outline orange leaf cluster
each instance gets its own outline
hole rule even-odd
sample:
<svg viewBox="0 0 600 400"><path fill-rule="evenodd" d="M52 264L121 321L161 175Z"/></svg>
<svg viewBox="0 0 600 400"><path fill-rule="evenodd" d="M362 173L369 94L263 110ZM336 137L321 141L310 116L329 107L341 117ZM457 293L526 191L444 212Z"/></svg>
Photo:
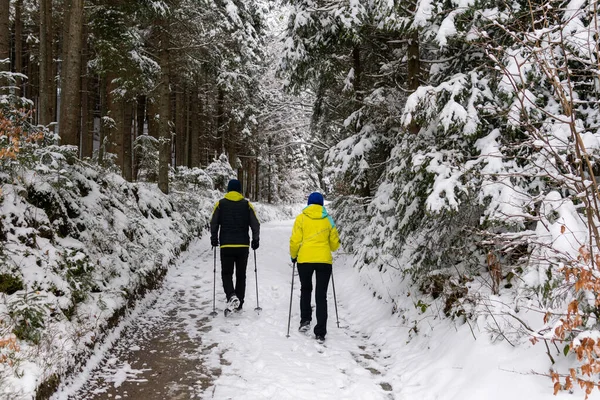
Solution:
<svg viewBox="0 0 600 400"><path fill-rule="evenodd" d="M10 118L0 109L0 137L5 137L7 142L0 145L0 160L5 159L15 159L21 148L24 142L30 143L37 142L43 139L44 135L43 132L36 132L29 134L21 127L27 120L31 118L31 111L23 110L15 110L15 112L10 115L13 118Z"/></svg>
<svg viewBox="0 0 600 400"><path fill-rule="evenodd" d="M3 349L7 349L11 351L16 352L20 351L20 347L18 345L15 336L10 336L12 337L4 338L0 338L0 353ZM0 354L0 363L4 363L8 361L9 360L7 355L5 354Z"/></svg>
<svg viewBox="0 0 600 400"><path fill-rule="evenodd" d="M599 375L600 371L600 341L588 337L575 341L571 341L567 350L575 355L580 364L578 368L571 368L568 375L561 375L551 371L550 376L554 384L554 394L561 390L570 390L575 383L584 390L587 398L594 388L600 389ZM592 255L591 250L582 245L579 250L578 263L564 267L563 271L567 282L573 282L575 291L579 292L584 290L593 293L595 297L595 306L600 306L600 279L594 274L594 268L600 268L600 255ZM572 337L582 330L584 312L580 309L581 305L576 299L568 304L565 317L560 319L561 324L554 329L555 339L564 340L568 337ZM550 315L545 315L544 322L548 321Z"/></svg>

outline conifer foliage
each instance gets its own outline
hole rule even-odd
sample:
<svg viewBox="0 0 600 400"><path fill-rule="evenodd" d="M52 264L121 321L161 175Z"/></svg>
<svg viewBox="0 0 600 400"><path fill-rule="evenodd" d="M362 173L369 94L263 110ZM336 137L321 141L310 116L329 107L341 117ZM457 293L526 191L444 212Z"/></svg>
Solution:
<svg viewBox="0 0 600 400"><path fill-rule="evenodd" d="M442 302L445 315L462 318L489 313L487 296L470 294L479 285L491 296L509 292L514 298L503 310L507 323L494 327L506 341L513 335L545 341L549 349L562 342L564 354L574 353L580 363L567 373L552 371L557 390L579 383L588 392L597 385L597 312L598 301L597 268L599 210L597 178L599 141L598 8L597 2L467 1L351 2L289 0L292 8L283 66L291 88L314 87L316 97L313 131L333 147L325 155L323 168L332 178L328 189L339 198L334 205L345 246L357 254L356 265L379 295L398 305L417 285L423 294ZM513 311L530 307L533 301L545 319L532 327Z"/></svg>

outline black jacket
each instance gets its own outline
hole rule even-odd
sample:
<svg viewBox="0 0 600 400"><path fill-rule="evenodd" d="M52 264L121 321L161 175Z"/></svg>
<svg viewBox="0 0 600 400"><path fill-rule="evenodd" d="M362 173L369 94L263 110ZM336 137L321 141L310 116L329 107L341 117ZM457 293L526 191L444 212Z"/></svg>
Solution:
<svg viewBox="0 0 600 400"><path fill-rule="evenodd" d="M215 205L211 220L211 240L218 238L221 247L249 247L250 242L249 233L250 227L252 231L252 240L259 241L260 224L254 209L250 202L243 197L239 192L231 191L226 194L224 198L218 201Z"/></svg>

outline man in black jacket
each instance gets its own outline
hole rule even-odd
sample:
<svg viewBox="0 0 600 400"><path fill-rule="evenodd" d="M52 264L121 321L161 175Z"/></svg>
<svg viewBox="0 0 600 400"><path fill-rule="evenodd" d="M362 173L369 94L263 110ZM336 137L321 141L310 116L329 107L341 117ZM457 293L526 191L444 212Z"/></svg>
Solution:
<svg viewBox="0 0 600 400"><path fill-rule="evenodd" d="M220 243L221 265L222 269L221 274L224 291L227 299L227 311L235 310L240 312L244 303L246 279L246 271L250 245L254 251L259 248L259 239L260 225L252 204L244 198L240 181L233 179L228 182L227 194L215 204L211 220L211 245L216 248ZM252 229L252 241L250 244L249 229ZM236 277L235 288L233 282L234 268Z"/></svg>

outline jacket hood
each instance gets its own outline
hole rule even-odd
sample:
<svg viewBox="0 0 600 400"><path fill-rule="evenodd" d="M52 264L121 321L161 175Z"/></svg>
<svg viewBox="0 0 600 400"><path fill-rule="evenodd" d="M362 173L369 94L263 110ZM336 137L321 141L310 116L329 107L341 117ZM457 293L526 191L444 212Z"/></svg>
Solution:
<svg viewBox="0 0 600 400"><path fill-rule="evenodd" d="M231 191L227 193L226 193L224 197L226 199L232 201L239 201L245 198L244 197L241 193L240 193L236 191Z"/></svg>
<svg viewBox="0 0 600 400"><path fill-rule="evenodd" d="M326 218L329 216L325 207L317 204L311 204L303 209L303 213L307 216L312 219L321 219Z"/></svg>

